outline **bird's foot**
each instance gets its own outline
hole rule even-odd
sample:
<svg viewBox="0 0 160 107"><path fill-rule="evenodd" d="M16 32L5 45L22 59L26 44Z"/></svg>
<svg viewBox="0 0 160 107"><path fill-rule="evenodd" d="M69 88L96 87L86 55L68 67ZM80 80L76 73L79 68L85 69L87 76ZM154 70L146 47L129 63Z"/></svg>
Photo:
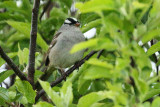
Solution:
<svg viewBox="0 0 160 107"><path fill-rule="evenodd" d="M77 70L79 71L79 61L75 62L74 66L75 65Z"/></svg>
<svg viewBox="0 0 160 107"><path fill-rule="evenodd" d="M64 77L63 78L66 82L66 78L67 76L64 70L62 69L58 69L58 71L62 74L60 75Z"/></svg>

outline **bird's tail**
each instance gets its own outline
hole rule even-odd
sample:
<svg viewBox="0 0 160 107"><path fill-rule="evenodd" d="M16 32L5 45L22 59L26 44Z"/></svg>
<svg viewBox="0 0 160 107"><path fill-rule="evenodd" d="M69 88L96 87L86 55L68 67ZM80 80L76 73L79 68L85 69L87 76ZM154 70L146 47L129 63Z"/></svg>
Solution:
<svg viewBox="0 0 160 107"><path fill-rule="evenodd" d="M46 65L45 68L43 70L44 74L38 79L45 81L48 80L51 75L56 69L57 68L48 68ZM39 83L38 81L35 85L35 87L37 87L38 91L41 87Z"/></svg>

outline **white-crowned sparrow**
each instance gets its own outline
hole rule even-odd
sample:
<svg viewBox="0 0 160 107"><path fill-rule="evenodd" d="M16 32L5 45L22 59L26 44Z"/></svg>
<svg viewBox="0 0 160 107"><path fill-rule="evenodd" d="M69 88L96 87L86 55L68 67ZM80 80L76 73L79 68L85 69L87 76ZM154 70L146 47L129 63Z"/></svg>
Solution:
<svg viewBox="0 0 160 107"><path fill-rule="evenodd" d="M48 70L50 69L55 70L52 68L56 68L59 69L61 74L64 76L64 69L71 66L72 65L81 59L82 59L84 51L84 50L76 52L76 53L71 54L70 51L74 45L80 42L85 41L85 38L79 28L80 24L77 20L78 19L72 18L67 18L64 23L58 31L54 37L49 47L47 54L46 62L45 65L48 66Z"/></svg>

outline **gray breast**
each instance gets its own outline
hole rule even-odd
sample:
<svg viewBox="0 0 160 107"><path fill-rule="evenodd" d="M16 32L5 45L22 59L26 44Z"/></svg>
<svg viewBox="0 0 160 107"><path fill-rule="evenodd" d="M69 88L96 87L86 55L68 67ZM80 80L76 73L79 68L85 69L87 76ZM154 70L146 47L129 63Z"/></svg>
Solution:
<svg viewBox="0 0 160 107"><path fill-rule="evenodd" d="M71 32L67 31L65 32L64 32L58 37L57 42L53 48L51 50L52 55L51 53L49 56L51 60L51 64L55 67L60 68L66 68L74 64L75 62L81 60L83 56L84 50L77 52L73 54L70 54L70 51L73 46L74 45L85 40L85 39L82 33L80 32L82 31L73 31Z"/></svg>

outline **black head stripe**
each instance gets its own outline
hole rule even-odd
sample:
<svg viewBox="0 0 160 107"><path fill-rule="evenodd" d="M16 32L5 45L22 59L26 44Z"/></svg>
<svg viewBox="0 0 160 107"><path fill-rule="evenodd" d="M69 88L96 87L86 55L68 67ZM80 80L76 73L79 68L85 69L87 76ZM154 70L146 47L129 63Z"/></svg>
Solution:
<svg viewBox="0 0 160 107"><path fill-rule="evenodd" d="M71 21L72 24L74 24L78 21L76 21L71 18L66 18L70 21Z"/></svg>
<svg viewBox="0 0 160 107"><path fill-rule="evenodd" d="M67 18L66 20L70 21L70 23L63 23L66 24L72 25L77 23L78 21L72 18Z"/></svg>

